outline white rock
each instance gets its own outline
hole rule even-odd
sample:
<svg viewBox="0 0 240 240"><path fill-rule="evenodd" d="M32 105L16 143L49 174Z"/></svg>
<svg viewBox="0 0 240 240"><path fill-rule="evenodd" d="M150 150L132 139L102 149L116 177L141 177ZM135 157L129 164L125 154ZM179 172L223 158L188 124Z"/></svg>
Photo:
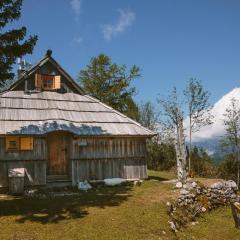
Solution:
<svg viewBox="0 0 240 240"><path fill-rule="evenodd" d="M197 221L193 222L191 222L191 226L192 224L193 226L199 224L199 222Z"/></svg>
<svg viewBox="0 0 240 240"><path fill-rule="evenodd" d="M182 182L177 182L176 184L176 188L182 188L183 186Z"/></svg>
<svg viewBox="0 0 240 240"><path fill-rule="evenodd" d="M225 182L225 186L230 188L235 189L236 189L237 191L238 187L236 183L236 182L233 181L233 180L229 180Z"/></svg>
<svg viewBox="0 0 240 240"><path fill-rule="evenodd" d="M104 179L104 183L108 186L112 186L119 185L124 182L126 182L126 179L120 178L111 178L107 179Z"/></svg>
<svg viewBox="0 0 240 240"><path fill-rule="evenodd" d="M92 188L92 187L86 180L83 182L79 182L78 185L78 189L81 190L86 191Z"/></svg>
<svg viewBox="0 0 240 240"><path fill-rule="evenodd" d="M171 203L169 202L166 203L167 206L171 206Z"/></svg>
<svg viewBox="0 0 240 240"><path fill-rule="evenodd" d="M215 182L217 183L213 183L211 186L211 188L215 188L219 189L223 188L224 184L223 182Z"/></svg>
<svg viewBox="0 0 240 240"><path fill-rule="evenodd" d="M175 222L169 221L167 222L170 224L170 228L175 232L179 232L178 231L175 224L173 223Z"/></svg>
<svg viewBox="0 0 240 240"><path fill-rule="evenodd" d="M180 192L180 194L185 195L189 194L189 191L185 189L181 189Z"/></svg>
<svg viewBox="0 0 240 240"><path fill-rule="evenodd" d="M206 212L207 209L204 207L202 207L201 210L202 212Z"/></svg>
<svg viewBox="0 0 240 240"><path fill-rule="evenodd" d="M192 182L192 186L193 188L197 187L197 183L196 182Z"/></svg>

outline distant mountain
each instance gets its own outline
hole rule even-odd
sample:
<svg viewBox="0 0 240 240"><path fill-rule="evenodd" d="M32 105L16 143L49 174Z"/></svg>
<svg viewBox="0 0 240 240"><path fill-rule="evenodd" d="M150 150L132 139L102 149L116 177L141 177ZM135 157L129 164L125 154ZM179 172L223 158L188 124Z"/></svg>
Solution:
<svg viewBox="0 0 240 240"><path fill-rule="evenodd" d="M194 142L193 145L194 145L201 148L205 149L209 155L210 155L214 162L219 162L223 160L223 156L224 157L220 148L220 143L219 145L220 138L216 138L218 137L210 139L204 141Z"/></svg>
<svg viewBox="0 0 240 240"><path fill-rule="evenodd" d="M214 122L212 125L204 127L198 132L193 134L193 145L197 146L202 147L207 150L209 154L214 156L218 158L222 156L221 155L219 145L219 141L221 138L225 133L223 122L223 115L225 111L225 110L230 104L231 99L234 98L240 101L240 88L234 88L233 90L223 96L220 100L215 103L211 112L214 117Z"/></svg>

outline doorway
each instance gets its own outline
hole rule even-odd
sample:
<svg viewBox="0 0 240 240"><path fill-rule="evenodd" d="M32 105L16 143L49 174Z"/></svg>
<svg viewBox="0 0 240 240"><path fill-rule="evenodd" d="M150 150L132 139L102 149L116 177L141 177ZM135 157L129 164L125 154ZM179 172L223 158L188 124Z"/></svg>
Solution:
<svg viewBox="0 0 240 240"><path fill-rule="evenodd" d="M71 141L71 134L67 132L52 132L47 135L48 156L47 173L48 176L57 176L70 177L70 167L69 160Z"/></svg>

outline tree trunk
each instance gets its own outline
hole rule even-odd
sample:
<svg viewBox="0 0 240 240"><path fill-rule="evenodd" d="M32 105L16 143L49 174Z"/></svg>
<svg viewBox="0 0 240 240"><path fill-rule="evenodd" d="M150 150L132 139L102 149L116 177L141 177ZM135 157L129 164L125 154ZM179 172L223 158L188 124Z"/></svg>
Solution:
<svg viewBox="0 0 240 240"><path fill-rule="evenodd" d="M185 144L185 140L183 130L183 123L182 119L179 119L179 121L177 125L176 142L176 150L177 166L177 170L178 180L182 182L186 182L187 177L186 170L186 155Z"/></svg>
<svg viewBox="0 0 240 240"><path fill-rule="evenodd" d="M189 118L189 149L188 164L188 173L192 172L191 171L191 159L192 143L192 117L190 113Z"/></svg>
<svg viewBox="0 0 240 240"><path fill-rule="evenodd" d="M240 186L239 187L240 182L240 164L239 153L239 149L237 149L237 184L239 188Z"/></svg>

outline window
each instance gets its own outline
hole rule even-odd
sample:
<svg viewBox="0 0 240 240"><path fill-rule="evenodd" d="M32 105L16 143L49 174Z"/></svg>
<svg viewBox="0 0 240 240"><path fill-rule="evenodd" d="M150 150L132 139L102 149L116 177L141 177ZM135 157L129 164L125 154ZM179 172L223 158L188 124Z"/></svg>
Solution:
<svg viewBox="0 0 240 240"><path fill-rule="evenodd" d="M33 150L33 138L31 137L21 137L20 140L20 150Z"/></svg>
<svg viewBox="0 0 240 240"><path fill-rule="evenodd" d="M6 137L6 150L18 150L19 148L19 137L14 137L10 136L12 137Z"/></svg>
<svg viewBox="0 0 240 240"><path fill-rule="evenodd" d="M20 150L24 151L25 150L33 150L33 138L31 137L21 137L11 136L7 136L6 139L6 150L9 151L13 151Z"/></svg>
<svg viewBox="0 0 240 240"><path fill-rule="evenodd" d="M54 87L54 76L50 75L42 75L42 81L44 90L45 89L53 89Z"/></svg>
<svg viewBox="0 0 240 240"><path fill-rule="evenodd" d="M61 87L61 76L59 75L49 75L43 74L45 75L39 74L35 74L35 86L37 90L43 90L41 89L49 90L60 89Z"/></svg>

